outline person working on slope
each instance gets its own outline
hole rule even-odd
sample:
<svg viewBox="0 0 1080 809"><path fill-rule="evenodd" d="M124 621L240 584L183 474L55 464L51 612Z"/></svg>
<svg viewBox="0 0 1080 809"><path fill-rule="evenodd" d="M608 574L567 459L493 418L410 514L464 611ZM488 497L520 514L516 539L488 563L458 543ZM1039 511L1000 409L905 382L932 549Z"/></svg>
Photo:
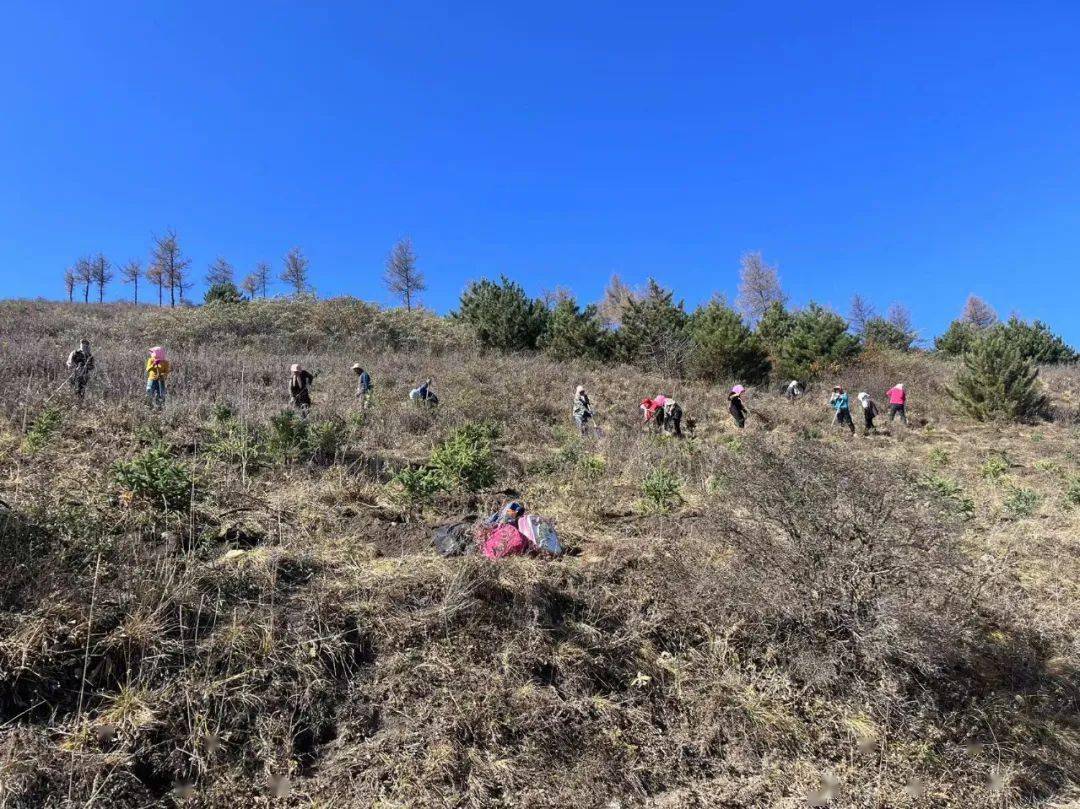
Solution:
<svg viewBox="0 0 1080 809"><path fill-rule="evenodd" d="M300 410L302 416L306 417L308 411L312 403L309 391L309 385L314 381L314 375L302 368L301 364L293 364L290 369L291 373L289 386L290 398L290 405Z"/></svg>
<svg viewBox="0 0 1080 809"><path fill-rule="evenodd" d="M640 409L642 413L642 424L646 426L651 420L658 431L664 428L664 407L668 400L662 393L655 397L643 399L640 405Z"/></svg>
<svg viewBox="0 0 1080 809"><path fill-rule="evenodd" d="M874 429L874 418L880 413L875 403L867 392L860 392L857 397L862 408L864 419L864 426L867 433Z"/></svg>
<svg viewBox="0 0 1080 809"><path fill-rule="evenodd" d="M170 372L170 364L162 347L156 346L149 350L149 356L146 363L147 384L146 389L148 402L159 407L164 407L166 395L166 380Z"/></svg>
<svg viewBox="0 0 1080 809"><path fill-rule="evenodd" d="M834 386L832 394L829 401L835 412L835 423L848 426L853 435L855 430L850 412L850 405L848 395L841 386Z"/></svg>
<svg viewBox="0 0 1080 809"><path fill-rule="evenodd" d="M439 398L431 389L432 380L429 377L422 385L410 391L409 396L410 400L417 402L422 402L428 405L433 406L439 404Z"/></svg>
<svg viewBox="0 0 1080 809"><path fill-rule="evenodd" d="M901 421L905 426L907 425L906 408L906 392L903 382L895 386L887 392L887 396L889 403L889 419L891 423L898 414Z"/></svg>
<svg viewBox="0 0 1080 809"><path fill-rule="evenodd" d="M740 429L744 429L747 410L741 398L741 394L746 390L742 385L736 385L731 390L729 394L729 411L736 425Z"/></svg>
<svg viewBox="0 0 1080 809"><path fill-rule="evenodd" d="M572 411L573 417L582 435L586 435L588 422L592 419L591 402L585 390L584 386L578 385L575 391L574 401Z"/></svg>
<svg viewBox="0 0 1080 809"><path fill-rule="evenodd" d="M372 384L370 376L357 362L351 367L358 379L356 397L361 400L361 404L364 409L370 408L371 402L371 396Z"/></svg>
<svg viewBox="0 0 1080 809"><path fill-rule="evenodd" d="M70 353L66 361L66 366L71 373L69 382L75 395L79 400L83 398L85 388L89 380L90 373L95 367L94 358L90 350L90 343L85 339L81 339L78 348Z"/></svg>
<svg viewBox="0 0 1080 809"><path fill-rule="evenodd" d="M789 401L793 402L803 394L803 388L797 380L791 380L786 387L785 396Z"/></svg>

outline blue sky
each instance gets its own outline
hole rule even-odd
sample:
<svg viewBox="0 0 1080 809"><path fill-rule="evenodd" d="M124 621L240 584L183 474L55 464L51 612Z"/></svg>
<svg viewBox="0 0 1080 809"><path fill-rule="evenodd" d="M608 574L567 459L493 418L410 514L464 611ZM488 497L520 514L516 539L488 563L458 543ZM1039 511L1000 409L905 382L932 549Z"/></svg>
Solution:
<svg viewBox="0 0 1080 809"><path fill-rule="evenodd" d="M613 272L634 284L653 276L693 305L718 291L734 297L740 254L762 250L796 304L814 299L844 311L856 291L883 309L894 300L906 303L925 337L941 331L973 291L1007 314L1043 319L1080 345L1080 320L1074 312L1080 285L1080 66L1075 44L1080 8L1076 3L490 3L19 3L4 4L0 74L0 295L62 297L62 271L80 255L101 250L116 263L147 256L152 234L175 227L199 274L219 254L244 271L299 244L309 256L317 291L389 302L381 281L383 258L397 239L410 234L429 284L425 304L446 311L470 279L506 273L534 292L567 285L584 301L597 298Z"/></svg>

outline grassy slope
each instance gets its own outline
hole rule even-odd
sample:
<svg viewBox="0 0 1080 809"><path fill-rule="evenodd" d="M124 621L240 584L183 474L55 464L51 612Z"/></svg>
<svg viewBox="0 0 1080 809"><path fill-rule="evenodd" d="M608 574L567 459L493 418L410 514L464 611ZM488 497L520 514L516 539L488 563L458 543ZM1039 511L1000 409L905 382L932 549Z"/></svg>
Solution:
<svg viewBox="0 0 1080 809"><path fill-rule="evenodd" d="M852 392L908 381L917 428L854 440L832 431L816 392L792 407L770 391L754 391L749 429L738 435L727 419L721 390L624 369L565 366L536 357L484 357L443 321L338 302L302 305L271 302L236 312L6 303L0 306L0 492L4 569L0 582L0 805L237 806L281 791L280 805L480 806L519 805L802 806L817 794L839 806L1026 806L1068 801L1080 771L1077 729L1080 597L1080 509L1068 501L1080 470L1080 434L1069 418L1035 427L974 425L950 413L941 388L951 369L923 358L872 357L843 376ZM504 490L517 492L534 511L554 516L575 554L562 561L439 559L429 547L429 525L496 506ZM393 470L422 459L456 427L476 419L500 425L500 480L487 492L446 496L422 507L402 505L388 479ZM286 463L258 451L281 406L284 368L297 359L318 370L313 421L327 426L325 452ZM195 479L189 498L170 512L124 498L109 469L160 442ZM81 410L56 396L59 424L33 447L25 438L63 377L62 358L81 333L94 340L100 371ZM673 391L700 426L690 442L665 442L635 429L635 401L662 388ZM147 412L140 402L144 348L167 345L176 364L172 402L163 417ZM589 386L604 434L583 444L571 437L567 403L578 380ZM656 467L678 476L683 501L668 515L647 513L641 482ZM347 366L359 359L378 385L375 410L358 420ZM419 413L402 401L408 388L430 373L445 404L435 416ZM1080 405L1076 372L1056 371L1047 379L1063 417Z"/></svg>

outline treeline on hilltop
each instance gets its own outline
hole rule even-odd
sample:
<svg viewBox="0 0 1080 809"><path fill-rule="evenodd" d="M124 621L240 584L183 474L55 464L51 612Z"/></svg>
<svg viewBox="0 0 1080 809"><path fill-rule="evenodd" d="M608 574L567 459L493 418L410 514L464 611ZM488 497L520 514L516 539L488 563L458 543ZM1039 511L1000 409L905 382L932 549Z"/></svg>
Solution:
<svg viewBox="0 0 1080 809"><path fill-rule="evenodd" d="M806 383L835 373L865 350L917 351L919 340L906 307L894 303L883 316L856 294L847 318L813 301L802 308L789 307L775 267L769 266L757 252L742 257L739 296L733 306L719 296L689 312L672 292L651 279L643 289L632 289L613 276L601 302L583 306L564 289L533 299L521 285L505 277L472 282L448 321L462 327L485 349L541 351L555 358L621 362L672 376L758 384L796 379ZM1012 417L1034 416L1040 406L1034 365L1076 362L1080 355L1042 322L1026 323L1015 315L1002 323L989 305L972 294L957 319L932 344L940 355L964 358L955 393L964 408L980 419L1001 411ZM147 269L134 260L121 267L121 280L132 285L133 298L137 303L139 278L156 288L158 305L191 303L183 295L192 288L191 261L182 252L175 232L156 238ZM232 265L220 256L207 268L204 304L239 305L269 293L271 267L263 261L237 286ZM384 284L411 311L427 288L410 241L404 238L387 255ZM81 259L64 274L69 301L80 283L85 302L95 287L100 301L112 276L110 261L100 254ZM313 297L307 257L295 247L284 256L280 277L295 298ZM297 316L291 328L303 330L303 315Z"/></svg>

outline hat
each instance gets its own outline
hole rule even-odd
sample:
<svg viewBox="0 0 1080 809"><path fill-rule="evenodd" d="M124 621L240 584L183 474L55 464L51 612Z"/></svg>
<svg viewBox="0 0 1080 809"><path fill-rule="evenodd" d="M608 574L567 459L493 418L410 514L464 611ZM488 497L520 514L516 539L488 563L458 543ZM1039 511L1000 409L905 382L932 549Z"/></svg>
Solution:
<svg viewBox="0 0 1080 809"><path fill-rule="evenodd" d="M857 397L861 403L865 403L869 401L871 396L866 392L860 392Z"/></svg>
<svg viewBox="0 0 1080 809"><path fill-rule="evenodd" d="M303 370L301 364L292 364L290 370L293 373L297 373Z"/></svg>
<svg viewBox="0 0 1080 809"><path fill-rule="evenodd" d="M357 371L361 371L362 369L361 365L358 363L354 363L351 367L352 370Z"/></svg>
<svg viewBox="0 0 1080 809"><path fill-rule="evenodd" d="M746 390L743 385L735 385L731 390L731 394L739 395Z"/></svg>
<svg viewBox="0 0 1080 809"><path fill-rule="evenodd" d="M834 385L832 389L834 391L841 391L843 390L841 386L839 385Z"/></svg>
<svg viewBox="0 0 1080 809"><path fill-rule="evenodd" d="M583 385L578 385L575 390L575 395L577 395L585 391L585 389Z"/></svg>
<svg viewBox="0 0 1080 809"><path fill-rule="evenodd" d="M149 353L152 358L157 361L164 361L166 356L163 348L159 346L156 346L149 349Z"/></svg>

